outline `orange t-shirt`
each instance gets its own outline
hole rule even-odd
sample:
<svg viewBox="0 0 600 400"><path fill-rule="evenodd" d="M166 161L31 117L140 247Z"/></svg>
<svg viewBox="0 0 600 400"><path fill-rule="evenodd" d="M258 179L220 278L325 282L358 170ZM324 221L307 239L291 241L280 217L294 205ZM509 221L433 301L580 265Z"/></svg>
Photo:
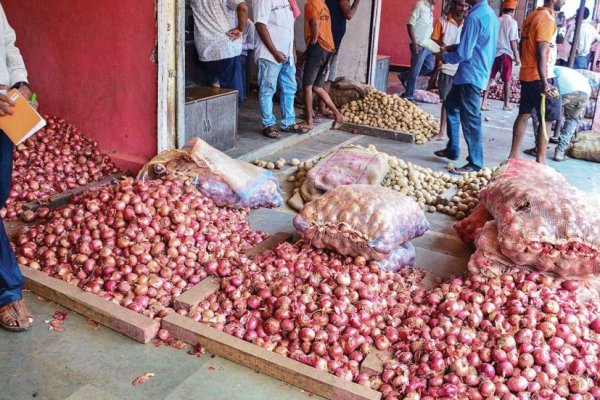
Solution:
<svg viewBox="0 0 600 400"><path fill-rule="evenodd" d="M550 46L547 56L548 63L547 68L547 78L554 78L554 67L556 63L557 55L556 39L557 33L557 25L554 16L554 11L549 8L540 7L527 17L523 25L522 34L521 61L522 63L520 75L520 80L530 82L540 80L537 64L537 43L542 42L549 42Z"/></svg>
<svg viewBox="0 0 600 400"><path fill-rule="evenodd" d="M319 30L318 43L321 47L327 51L331 52L335 51L335 47L332 33L330 12L327 6L323 0L308 0L305 6L304 31L305 41L308 46L309 44L312 32L310 25L310 22L316 20L318 23Z"/></svg>

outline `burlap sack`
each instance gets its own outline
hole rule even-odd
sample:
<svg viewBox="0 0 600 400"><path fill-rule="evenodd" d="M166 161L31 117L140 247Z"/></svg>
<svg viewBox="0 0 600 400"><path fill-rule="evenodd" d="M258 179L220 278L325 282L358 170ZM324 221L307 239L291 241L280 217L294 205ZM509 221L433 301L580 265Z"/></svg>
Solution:
<svg viewBox="0 0 600 400"><path fill-rule="evenodd" d="M575 158L596 162L600 162L600 132L594 131L587 131L578 133L572 144L570 151L570 155Z"/></svg>
<svg viewBox="0 0 600 400"><path fill-rule="evenodd" d="M368 86L355 81L354 81L341 78L333 82L329 93L332 100L336 107L340 108L344 105L352 101L360 100L365 96Z"/></svg>

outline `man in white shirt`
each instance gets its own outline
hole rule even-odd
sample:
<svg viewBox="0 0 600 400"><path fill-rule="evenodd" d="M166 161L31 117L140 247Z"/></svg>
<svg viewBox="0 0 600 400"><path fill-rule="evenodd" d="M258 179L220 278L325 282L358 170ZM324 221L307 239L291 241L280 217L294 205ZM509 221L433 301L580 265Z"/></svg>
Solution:
<svg viewBox="0 0 600 400"><path fill-rule="evenodd" d="M190 6L192 10L194 21L194 39L199 59L208 76L210 82L218 81L221 87L237 90L240 106L244 96L241 59L243 45L242 40L248 17L248 9L246 3L242 0L190 0ZM237 14L237 28L230 29L229 13L234 10Z"/></svg>
<svg viewBox="0 0 600 400"><path fill-rule="evenodd" d="M519 38L518 25L517 21L513 18L517 4L516 0L505 0L502 5L503 15L499 18L500 24L500 29L498 37L496 57L493 65L489 83L487 89L484 93L481 110L488 111L492 108L488 102L489 88L496 78L498 72L504 85L504 110L509 112L512 108L510 107L512 72L513 61L518 67L520 64L520 57L518 47Z"/></svg>
<svg viewBox="0 0 600 400"><path fill-rule="evenodd" d="M449 14L436 20L431 38L435 42L442 47L451 47L460 43L460 37L467 11L469 7L465 0L452 0L451 7ZM447 126L447 114L446 109L443 103L446 99L452 87L453 83L454 77L458 69L459 64L452 64L446 63L441 65L438 81L438 88L439 94L442 104L440 122L440 130L434 139L438 140L442 138Z"/></svg>
<svg viewBox="0 0 600 400"><path fill-rule="evenodd" d="M33 321L31 313L22 301L22 289L24 282L10 243L4 228L4 224L0 220L0 327L13 332L28 330L31 326ZM9 24L3 9L0 4L0 34L2 38L0 42L0 117L12 114L12 108L14 104L5 94L8 89L15 88L27 99L31 99L32 93L27 80L27 73L24 62L19 50L15 45L16 37L15 32ZM4 132L0 132L0 208L4 207L9 196L12 172L13 143Z"/></svg>
<svg viewBox="0 0 600 400"><path fill-rule="evenodd" d="M426 75L434 70L435 62L435 58L432 52L426 46L430 42L433 29L434 19L433 15L435 6L439 0L418 0L411 12L407 27L410 39L411 61L411 67L409 73L401 75L401 80L406 90L403 96L407 99L413 101L416 87L417 78L422 75Z"/></svg>
<svg viewBox="0 0 600 400"><path fill-rule="evenodd" d="M585 7L584 14L584 21L582 22L579 39L576 47L576 56L573 69L589 69L589 57L592 45L596 42L600 40L600 36L595 26L589 21L590 13L589 9ZM574 32L571 32L569 39L569 43L573 44L574 38Z"/></svg>
<svg viewBox="0 0 600 400"><path fill-rule="evenodd" d="M279 131L295 133L306 133L307 131L296 124L296 116L294 106L294 99L297 88L295 76L296 72L294 56L294 17L289 0L260 0L253 4L253 13L256 31L255 48L255 58L258 65L259 95L259 103L264 135L270 138L279 138ZM276 118L273 112L273 97L279 83L281 96L280 100L282 117L280 128L276 126Z"/></svg>

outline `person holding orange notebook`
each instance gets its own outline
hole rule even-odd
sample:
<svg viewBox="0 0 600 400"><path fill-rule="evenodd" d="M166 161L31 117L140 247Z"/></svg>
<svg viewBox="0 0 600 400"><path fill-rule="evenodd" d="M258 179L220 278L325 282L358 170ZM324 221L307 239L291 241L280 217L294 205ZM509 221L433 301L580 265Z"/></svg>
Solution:
<svg viewBox="0 0 600 400"><path fill-rule="evenodd" d="M0 220L0 327L10 331L23 331L30 328L33 321L32 314L22 301L22 289L24 281L8 238L4 228L4 224ZM17 89L23 97L30 100L33 95L28 83L25 65L19 50L15 45L15 32L9 24L1 4L0 7L0 118L13 114L14 103L5 93L10 89ZM0 132L0 208L4 207L10 192L13 163L12 159L14 146L13 142L4 132ZM37 108L35 100L33 106Z"/></svg>

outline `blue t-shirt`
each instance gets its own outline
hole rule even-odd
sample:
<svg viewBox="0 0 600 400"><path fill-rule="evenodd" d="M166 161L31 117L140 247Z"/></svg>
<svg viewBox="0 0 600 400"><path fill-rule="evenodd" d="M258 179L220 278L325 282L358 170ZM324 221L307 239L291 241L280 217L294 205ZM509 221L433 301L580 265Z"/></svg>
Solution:
<svg viewBox="0 0 600 400"><path fill-rule="evenodd" d="M338 51L341 44L343 38L346 32L347 21L339 5L339 0L325 0L326 5L329 9L331 18L331 26L334 43L336 51Z"/></svg>

